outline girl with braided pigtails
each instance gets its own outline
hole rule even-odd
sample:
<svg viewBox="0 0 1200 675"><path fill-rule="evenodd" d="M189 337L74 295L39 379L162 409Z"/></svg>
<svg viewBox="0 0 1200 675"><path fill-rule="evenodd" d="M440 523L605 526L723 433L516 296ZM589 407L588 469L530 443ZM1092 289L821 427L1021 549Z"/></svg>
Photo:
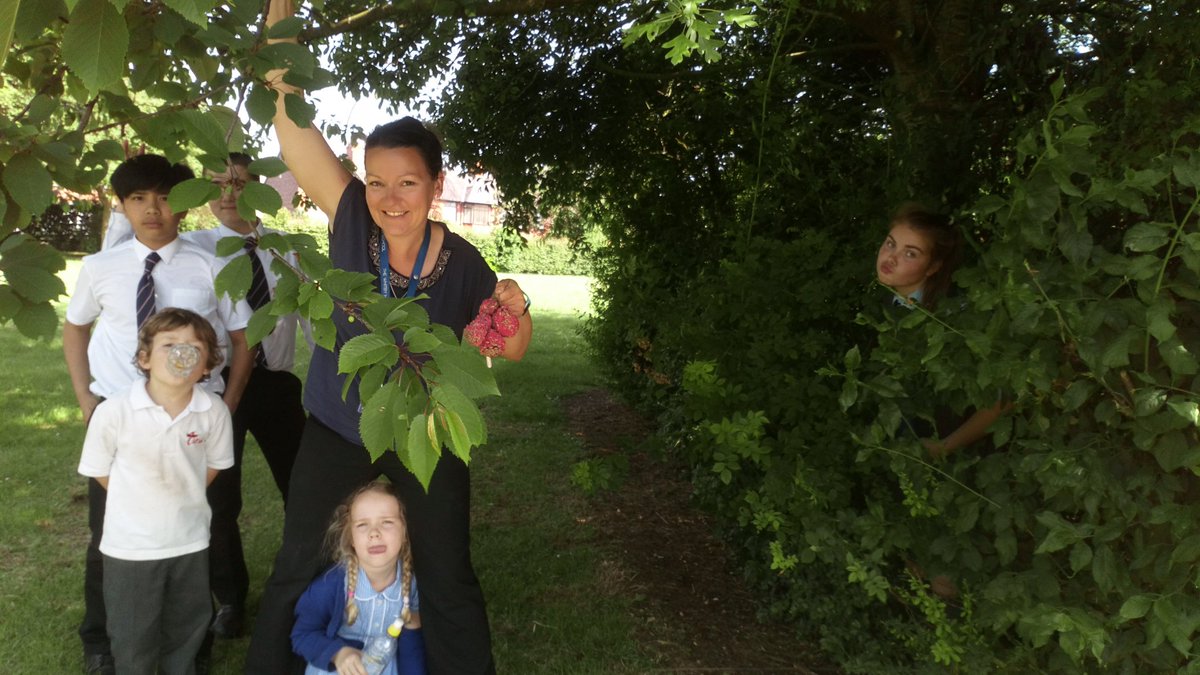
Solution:
<svg viewBox="0 0 1200 675"><path fill-rule="evenodd" d="M382 675L425 675L426 669L416 581L412 573L412 559L404 507L393 487L387 483L374 481L358 489L337 509L327 534L327 540L335 565L313 581L295 606L296 621L291 634L293 650L307 661L306 675L317 675L335 672L341 675L366 675L361 653L364 645L370 638L386 635L388 627L398 620L403 626L393 658Z"/></svg>

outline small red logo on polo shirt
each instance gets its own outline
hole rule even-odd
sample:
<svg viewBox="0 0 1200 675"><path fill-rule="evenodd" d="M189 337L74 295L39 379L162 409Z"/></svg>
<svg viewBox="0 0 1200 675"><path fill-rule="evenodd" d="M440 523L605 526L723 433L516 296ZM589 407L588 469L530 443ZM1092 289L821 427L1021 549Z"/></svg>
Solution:
<svg viewBox="0 0 1200 675"><path fill-rule="evenodd" d="M187 438L186 443L187 446L197 445L202 443L205 441L195 432L188 432L186 438Z"/></svg>

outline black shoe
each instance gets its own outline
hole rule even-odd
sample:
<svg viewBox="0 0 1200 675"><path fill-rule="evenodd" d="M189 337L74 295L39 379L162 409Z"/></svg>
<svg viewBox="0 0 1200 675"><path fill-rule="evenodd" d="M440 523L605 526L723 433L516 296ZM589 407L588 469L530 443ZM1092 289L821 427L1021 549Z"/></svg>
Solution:
<svg viewBox="0 0 1200 675"><path fill-rule="evenodd" d="M115 667L113 657L107 654L91 654L84 657L84 673L87 675L115 675Z"/></svg>
<svg viewBox="0 0 1200 675"><path fill-rule="evenodd" d="M226 604L219 607L210 626L210 630L215 637L222 639L235 639L243 636L244 612L242 605Z"/></svg>

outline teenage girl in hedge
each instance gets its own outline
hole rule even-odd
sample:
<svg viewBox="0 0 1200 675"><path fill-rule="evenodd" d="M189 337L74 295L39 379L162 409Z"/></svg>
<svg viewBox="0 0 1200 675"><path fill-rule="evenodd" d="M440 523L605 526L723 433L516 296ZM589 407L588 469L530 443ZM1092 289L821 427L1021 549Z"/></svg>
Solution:
<svg viewBox="0 0 1200 675"><path fill-rule="evenodd" d="M944 216L932 213L916 205L906 205L892 218L890 230L878 252L876 267L878 281L895 292L895 304L912 309L917 306L932 310L950 289L951 279L961 260L963 241L960 231ZM945 438L923 438L922 443L934 458L944 457L980 439L1008 406L1003 401L993 406L977 410Z"/></svg>
<svg viewBox="0 0 1200 675"><path fill-rule="evenodd" d="M426 671L416 583L412 573L412 561L404 507L391 484L375 481L356 490L336 511L328 532L328 544L337 563L313 582L295 606L296 622L291 635L294 651L309 663L304 675L317 675L335 672L344 675L365 675L361 650L367 638L385 635L389 626L398 619L403 623L396 654L382 675L424 675Z"/></svg>

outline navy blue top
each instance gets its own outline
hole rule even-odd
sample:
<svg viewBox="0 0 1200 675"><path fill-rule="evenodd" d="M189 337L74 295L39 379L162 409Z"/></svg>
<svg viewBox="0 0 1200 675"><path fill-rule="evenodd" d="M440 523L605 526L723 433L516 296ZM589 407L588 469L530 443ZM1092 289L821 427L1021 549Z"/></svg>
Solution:
<svg viewBox="0 0 1200 675"><path fill-rule="evenodd" d="M418 293L430 295L428 299L418 301L430 315L431 321L450 327L461 340L464 327L476 316L480 304L494 292L497 277L473 246L441 224L434 223L444 229L444 238L434 271L419 280ZM315 346L304 390L304 405L311 415L350 442L363 446L358 427L361 408L357 382L352 384L344 401L340 395L346 375L337 373L337 353L349 339L367 332L361 322L350 323L343 312L335 310L333 317L336 327L335 352ZM367 209L364 183L353 177L340 198L329 239L330 257L335 268L351 271L371 273L379 277L379 240L381 233ZM406 269L403 273L391 269L393 296L403 296L409 282Z"/></svg>

